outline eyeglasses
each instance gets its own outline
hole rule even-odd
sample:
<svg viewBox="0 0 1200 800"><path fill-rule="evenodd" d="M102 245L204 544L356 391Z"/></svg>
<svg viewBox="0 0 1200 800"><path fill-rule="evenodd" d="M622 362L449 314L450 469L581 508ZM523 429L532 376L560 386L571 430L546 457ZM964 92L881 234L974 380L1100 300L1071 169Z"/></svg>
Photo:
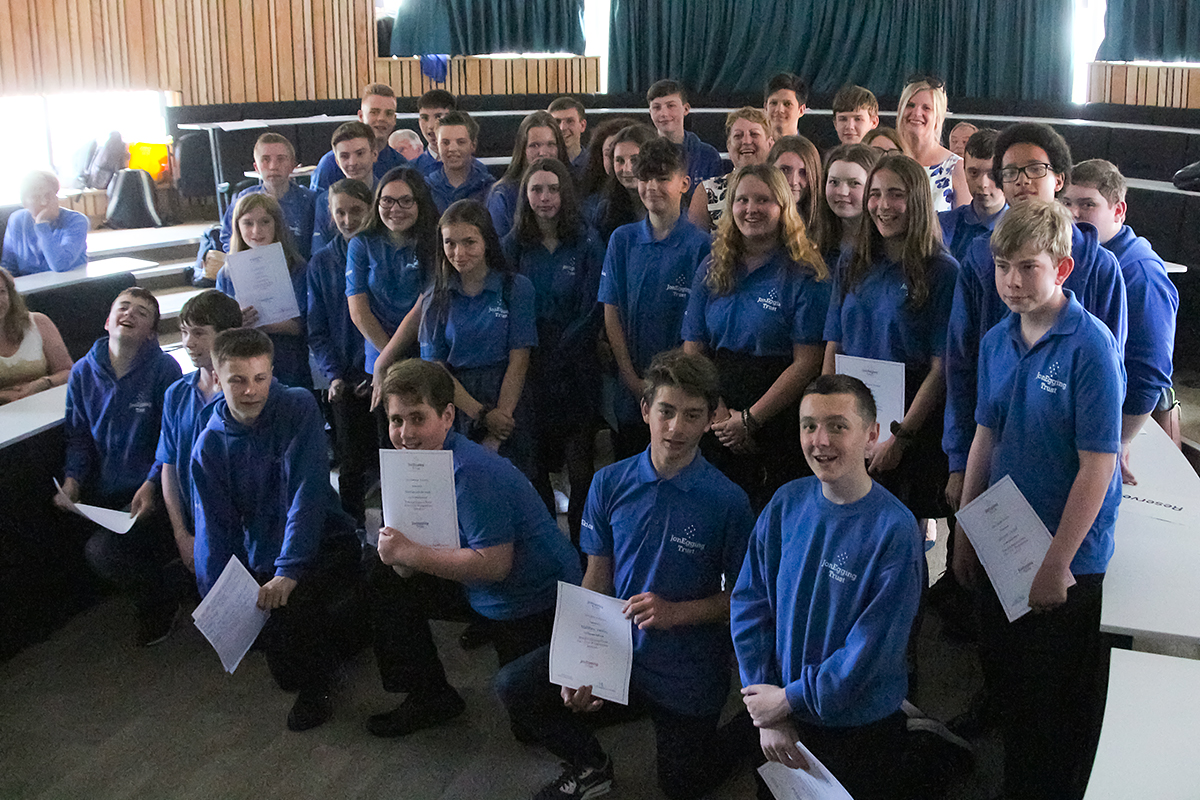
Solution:
<svg viewBox="0 0 1200 800"><path fill-rule="evenodd" d="M1053 171L1052 165L1040 162L1034 162L1021 167L1005 167L1000 170L1001 181L1005 183L1011 183L1016 181L1020 175L1024 175L1027 179L1034 180L1044 178L1049 172Z"/></svg>
<svg viewBox="0 0 1200 800"><path fill-rule="evenodd" d="M398 197L384 196L379 197L379 208L382 210L387 210L397 206L402 209L407 210L413 208L416 203L415 197L411 195Z"/></svg>
<svg viewBox="0 0 1200 800"><path fill-rule="evenodd" d="M910 85L916 83L926 83L929 89L934 90L943 88L945 84L941 79L932 76L919 74L909 75L905 84Z"/></svg>

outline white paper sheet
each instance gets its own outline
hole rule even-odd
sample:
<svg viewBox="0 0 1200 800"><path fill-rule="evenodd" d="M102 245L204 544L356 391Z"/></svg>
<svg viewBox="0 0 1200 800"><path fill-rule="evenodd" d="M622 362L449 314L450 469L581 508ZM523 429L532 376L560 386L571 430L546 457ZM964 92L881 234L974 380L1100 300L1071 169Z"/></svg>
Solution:
<svg viewBox="0 0 1200 800"><path fill-rule="evenodd" d="M797 746L808 762L808 769L791 769L777 762L767 762L758 768L758 772L768 786L776 800L854 800L837 779L801 742L796 742Z"/></svg>
<svg viewBox="0 0 1200 800"><path fill-rule="evenodd" d="M256 607L260 585L236 557L232 556L214 585L192 614L196 626L217 652L226 671L233 673L258 636L269 616L269 612Z"/></svg>
<svg viewBox="0 0 1200 800"><path fill-rule="evenodd" d="M55 477L54 482L58 494L69 506L71 510L109 530L119 534L126 534L138 519L127 511L116 509L110 509L92 505L72 502L63 491L61 486Z"/></svg>
<svg viewBox="0 0 1200 800"><path fill-rule="evenodd" d="M446 450L380 450L381 486L384 525L399 531L414 542L436 549L454 550L460 548L453 466L453 453Z"/></svg>
<svg viewBox="0 0 1200 800"><path fill-rule="evenodd" d="M835 359L836 373L858 378L872 391L877 408L877 420L880 426L879 442L883 442L891 437L891 423L903 421L905 410L905 365L901 362L896 362L836 354Z"/></svg>
<svg viewBox="0 0 1200 800"><path fill-rule="evenodd" d="M551 683L570 688L591 685L593 696L627 706L632 659L632 623L622 614L625 601L559 581L557 603L550 649L549 670Z"/></svg>
<svg viewBox="0 0 1200 800"><path fill-rule="evenodd" d="M237 301L242 308L253 306L258 313L258 326L280 322L299 317L300 313L282 245L277 242L273 244L227 254L225 266L234 285Z"/></svg>
<svg viewBox="0 0 1200 800"><path fill-rule="evenodd" d="M1050 533L1008 474L1001 479L956 514L992 584L1010 623L1029 612L1028 596L1033 580L1041 566L1052 541Z"/></svg>

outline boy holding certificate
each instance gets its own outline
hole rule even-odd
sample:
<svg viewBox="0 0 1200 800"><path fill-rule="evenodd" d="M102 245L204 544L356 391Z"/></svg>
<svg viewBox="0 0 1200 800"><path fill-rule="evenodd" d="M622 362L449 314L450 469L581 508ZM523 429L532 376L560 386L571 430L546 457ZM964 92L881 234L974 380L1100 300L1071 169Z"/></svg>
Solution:
<svg viewBox="0 0 1200 800"><path fill-rule="evenodd" d="M984 582L974 550L959 527L952 569L962 584L977 587L981 621L980 644L986 685L1002 714L1006 796L1026 798L1071 798L1081 796L1093 750L1090 728L1095 722L1094 680L1100 657L1099 625L1102 579L1113 548L1113 535L1121 492L1117 460L1121 445L1121 407L1126 383L1119 345L1105 324L1083 308L1073 292L1062 288L1074 265L1071 253L1073 227L1070 213L1058 203L1032 199L1009 210L991 236L997 293L1012 313L983 337L979 356L977 426L966 465L963 506L1008 474L1054 537L1029 591L1028 602L1034 612L1009 624L991 587Z"/></svg>
<svg viewBox="0 0 1200 800"><path fill-rule="evenodd" d="M757 728L763 756L795 770L807 764L795 742L800 741L834 774L856 800L900 797L898 776L906 719L900 708L908 689L906 651L924 580L924 558L915 518L897 499L868 475L865 455L880 436L873 395L858 378L827 373L805 388L800 404L800 446L815 476L790 482L779 489L760 516L731 599L731 629L741 675L743 699ZM758 798L769 800L771 793L760 780Z"/></svg>
<svg viewBox="0 0 1200 800"><path fill-rule="evenodd" d="M379 556L370 577L376 657L385 691L408 693L397 708L369 717L366 728L376 737L403 736L454 718L465 709L464 700L448 682L427 620L464 616L468 606L488 619L500 666L548 643L551 634L558 581L580 583L579 557L567 537L560 532L533 486L507 459L453 431L455 381L439 363L410 359L390 367L382 387L391 440L396 449L452 451L460 549L434 549L412 541L402 532L386 526L380 531Z"/></svg>
<svg viewBox="0 0 1200 800"><path fill-rule="evenodd" d="M624 612L634 625L629 707L623 707L594 698L590 686L560 688L547 683L549 650L545 647L505 667L497 678L497 690L509 714L514 734L522 741L539 743L568 763L563 775L535 796L540 800L592 797L607 791L613 780L612 764L591 729L649 713L655 725L658 784L671 799L700 797L715 788L731 773L743 749L749 724L718 729L718 720L729 690L728 586L740 565L753 521L746 493L707 462L699 452L699 440L710 427L719 399L719 377L709 359L675 350L658 355L647 368L641 410L651 432L651 446L641 454L616 463L598 472L592 482L582 522L581 544L589 559L583 587L626 600Z"/></svg>

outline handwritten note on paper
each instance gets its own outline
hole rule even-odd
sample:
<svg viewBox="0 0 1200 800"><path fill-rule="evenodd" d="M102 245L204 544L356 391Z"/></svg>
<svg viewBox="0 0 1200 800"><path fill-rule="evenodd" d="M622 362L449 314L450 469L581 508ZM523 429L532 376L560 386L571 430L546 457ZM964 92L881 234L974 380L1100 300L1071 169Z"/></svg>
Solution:
<svg viewBox="0 0 1200 800"><path fill-rule="evenodd" d="M447 450L380 450L381 486L384 525L399 531L414 542L436 549L456 549L460 548L452 452Z"/></svg>
<svg viewBox="0 0 1200 800"><path fill-rule="evenodd" d="M192 614L196 626L215 649L226 671L233 673L260 633L270 614L257 607L259 584L240 561L232 555L229 561L211 589Z"/></svg>
<svg viewBox="0 0 1200 800"><path fill-rule="evenodd" d="M550 683L571 688L590 686L595 697L627 705L632 661L632 624L623 614L625 601L560 581L550 649Z"/></svg>
<svg viewBox="0 0 1200 800"><path fill-rule="evenodd" d="M239 305L244 308L252 306L258 311L258 326L286 321L301 316L282 244L278 243L227 254L225 267L231 278Z"/></svg>

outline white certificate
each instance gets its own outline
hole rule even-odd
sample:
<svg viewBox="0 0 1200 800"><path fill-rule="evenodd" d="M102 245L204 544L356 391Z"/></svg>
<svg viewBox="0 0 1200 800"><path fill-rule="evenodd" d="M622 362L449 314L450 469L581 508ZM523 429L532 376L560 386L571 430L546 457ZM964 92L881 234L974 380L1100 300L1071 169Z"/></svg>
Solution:
<svg viewBox="0 0 1200 800"><path fill-rule="evenodd" d="M559 581L556 610L550 648L549 669L551 683L573 689L591 685L593 696L627 706L632 659L632 625L623 612L625 601Z"/></svg>
<svg viewBox="0 0 1200 800"><path fill-rule="evenodd" d="M891 423L903 421L905 410L905 366L903 362L898 362L836 354L835 359L836 373L858 378L871 390L877 407L877 420L880 425L879 442L886 441L891 435Z"/></svg>
<svg viewBox="0 0 1200 800"><path fill-rule="evenodd" d="M236 557L232 556L211 589L192 614L196 626L216 650L226 671L232 673L253 644L269 616L269 612L256 607L260 585Z"/></svg>
<svg viewBox="0 0 1200 800"><path fill-rule="evenodd" d="M72 511L113 532L120 534L128 533L138 518L129 512L122 510L105 508L88 504L72 502L63 491L61 486L55 477L54 482L57 489L57 494L66 501Z"/></svg>
<svg viewBox="0 0 1200 800"><path fill-rule="evenodd" d="M777 762L767 762L758 768L758 772L772 793L776 800L854 800L836 778L800 741L795 744L808 762L808 769L792 769Z"/></svg>
<svg viewBox="0 0 1200 800"><path fill-rule="evenodd" d="M399 531L412 541L430 548L448 550L459 549L460 545L453 466L453 452L446 450L380 450L381 488L384 525Z"/></svg>
<svg viewBox="0 0 1200 800"><path fill-rule="evenodd" d="M1002 479L961 509L956 514L993 586L1009 621L1014 621L1030 611L1028 596L1033 580L1041 566L1052 541L1052 536L1009 475L1005 475Z"/></svg>
<svg viewBox="0 0 1200 800"><path fill-rule="evenodd" d="M258 326L286 321L301 316L282 244L277 242L270 245L229 253L224 266L231 278L239 305L244 308L253 306L258 313Z"/></svg>

